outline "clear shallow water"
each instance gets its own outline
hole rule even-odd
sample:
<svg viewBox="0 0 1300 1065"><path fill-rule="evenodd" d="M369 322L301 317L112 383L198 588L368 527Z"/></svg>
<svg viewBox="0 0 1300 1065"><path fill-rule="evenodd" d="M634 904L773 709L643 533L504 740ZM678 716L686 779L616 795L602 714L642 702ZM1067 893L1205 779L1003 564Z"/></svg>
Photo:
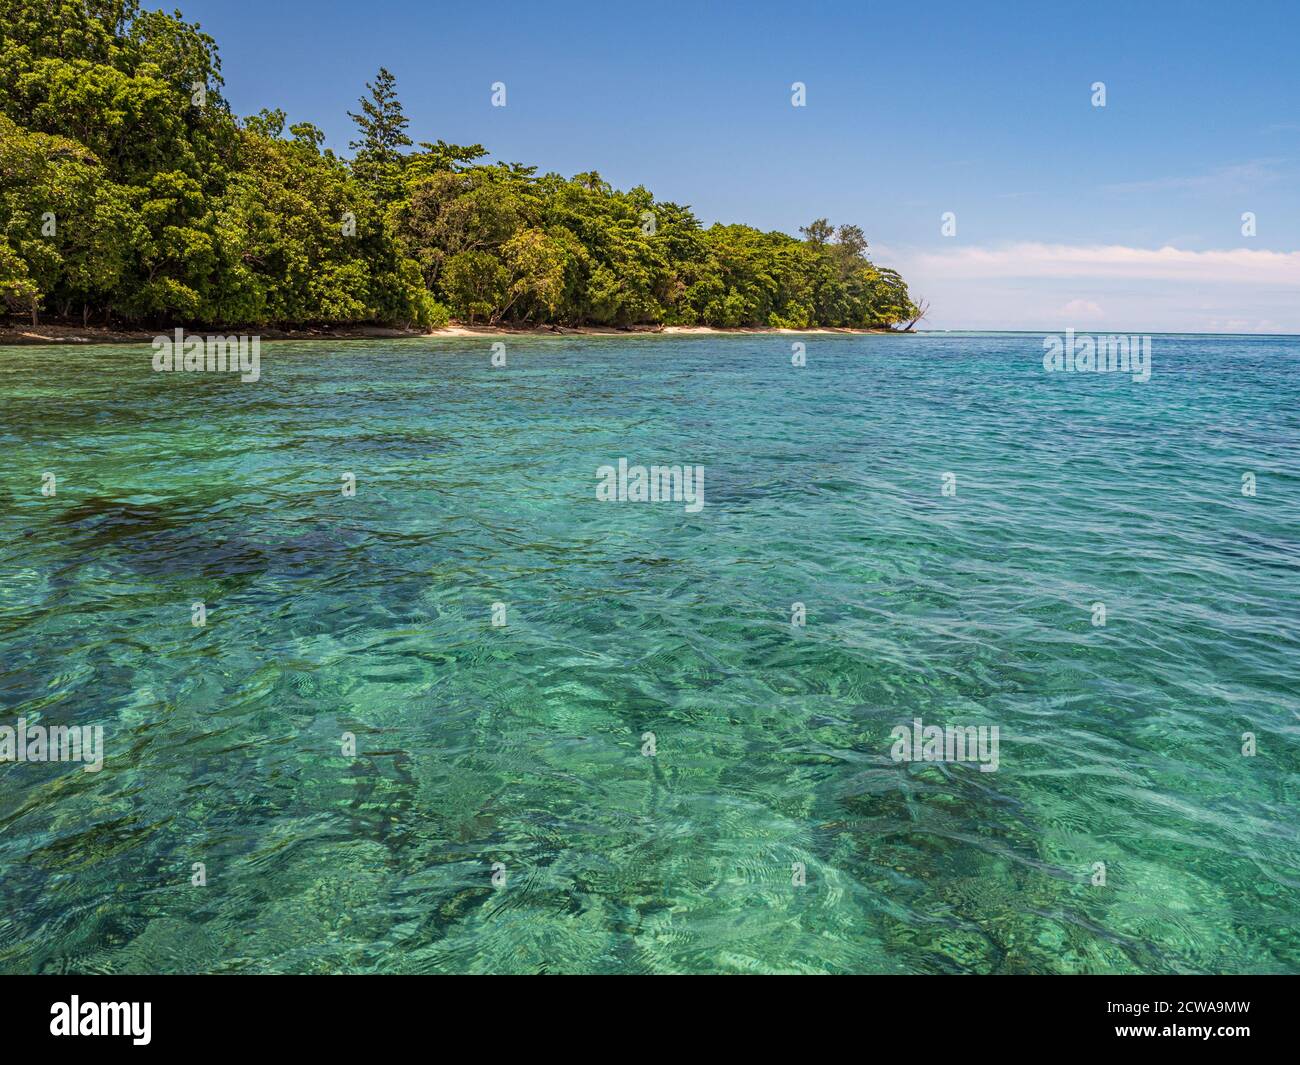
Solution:
<svg viewBox="0 0 1300 1065"><path fill-rule="evenodd" d="M790 337L512 339L507 369L490 367L487 340L265 344L260 384L212 374L152 374L147 347L24 348L1 351L0 723L103 724L107 759L99 774L66 764L0 764L0 972L1073 972L1300 971L1300 341L1290 338L1155 337L1153 379L1042 372L1040 336L807 337L809 365L790 367ZM706 508L595 501L595 468L617 461L704 463ZM892 762L889 730L912 721L1000 726L1000 768ZM191 627L193 601L207 603L208 626ZM57 473L57 497L39 494L44 471ZM793 602L807 604L806 628L789 625ZM357 474L356 498L341 496L341 473ZM1257 734L1259 755L1241 756L1244 731ZM1106 628L1091 625L1092 602L1107 604ZM1244 471L1257 474L1258 496L1240 494ZM191 886L192 862L206 863L207 886ZM957 496L941 496L943 473L957 473ZM657 756L640 754L644 731L657 734ZM491 626L492 603L505 602L507 626ZM357 736L357 758L342 756L342 733ZM1107 886L1090 884L1094 862L1106 862ZM807 886L791 885L793 862L806 863Z"/></svg>

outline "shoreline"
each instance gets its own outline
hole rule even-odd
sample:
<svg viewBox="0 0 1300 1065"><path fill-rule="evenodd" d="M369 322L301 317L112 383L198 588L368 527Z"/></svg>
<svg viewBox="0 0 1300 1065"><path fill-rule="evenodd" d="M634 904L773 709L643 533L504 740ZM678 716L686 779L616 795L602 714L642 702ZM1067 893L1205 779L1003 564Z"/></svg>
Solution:
<svg viewBox="0 0 1300 1065"><path fill-rule="evenodd" d="M531 326L525 327L452 324L432 329L410 329L375 326L327 327L288 330L268 328L252 333L263 340L331 340L495 337L621 336L670 335L676 336L743 335L904 334L910 331L882 328L822 327L804 329L791 329L767 327L639 326L623 328L600 326ZM34 326L0 325L0 346L71 344L130 344L149 343L160 334L157 330L118 329L102 326L79 327L51 323ZM192 330L193 335L219 335L222 329Z"/></svg>

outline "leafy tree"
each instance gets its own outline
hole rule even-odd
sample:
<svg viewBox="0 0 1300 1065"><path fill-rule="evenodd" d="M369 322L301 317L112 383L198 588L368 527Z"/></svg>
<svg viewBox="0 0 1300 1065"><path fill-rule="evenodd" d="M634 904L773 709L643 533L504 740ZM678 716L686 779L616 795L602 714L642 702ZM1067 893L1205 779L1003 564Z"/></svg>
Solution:
<svg viewBox="0 0 1300 1065"><path fill-rule="evenodd" d="M472 324L476 318L495 321L506 302L510 279L506 270L495 256L487 252L471 250L456 253L447 261L443 286L454 314Z"/></svg>
<svg viewBox="0 0 1300 1065"><path fill-rule="evenodd" d="M817 248L824 247L831 239L834 233L834 228L824 217L813 221L808 226L800 227L800 232L804 234L810 244Z"/></svg>
<svg viewBox="0 0 1300 1065"><path fill-rule="evenodd" d="M435 143L421 142L419 146L421 151L407 156L405 162L406 173L409 179L416 179L440 172L461 169L466 165L488 154L486 149L480 144L465 146L446 143L440 139Z"/></svg>

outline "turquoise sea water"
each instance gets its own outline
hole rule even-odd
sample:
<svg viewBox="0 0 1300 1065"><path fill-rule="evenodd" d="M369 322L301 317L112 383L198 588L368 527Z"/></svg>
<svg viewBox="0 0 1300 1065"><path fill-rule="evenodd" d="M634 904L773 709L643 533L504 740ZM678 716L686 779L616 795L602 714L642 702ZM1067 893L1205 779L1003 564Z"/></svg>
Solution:
<svg viewBox="0 0 1300 1065"><path fill-rule="evenodd" d="M1041 335L512 338L503 369L482 339L265 343L258 384L228 374L153 374L148 347L20 348L1 351L0 724L102 725L106 758L100 773L65 763L0 763L0 972L1300 972L1300 346L1296 338L1155 336L1152 379L1043 372ZM596 501L596 467L629 463L702 463L706 506ZM999 727L999 766L894 762L890 729L912 722ZM807 343L807 366L790 366L793 341Z"/></svg>

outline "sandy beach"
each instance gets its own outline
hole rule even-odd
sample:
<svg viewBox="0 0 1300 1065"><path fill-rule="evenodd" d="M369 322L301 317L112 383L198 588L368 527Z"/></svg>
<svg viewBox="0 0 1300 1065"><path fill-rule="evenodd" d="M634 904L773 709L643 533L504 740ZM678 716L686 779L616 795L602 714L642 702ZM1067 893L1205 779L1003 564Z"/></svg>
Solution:
<svg viewBox="0 0 1300 1065"><path fill-rule="evenodd" d="M641 326L624 328L592 326L571 327L560 326L513 327L507 326L451 324L430 330L374 326L325 327L287 330L272 328L231 327L187 330L196 335L237 334L256 335L266 340L389 339L424 337L478 337L586 335L614 337L653 334L671 335L850 334L900 333L904 330L839 328L786 329L768 328L720 328L697 326ZM123 329L99 326L82 327L50 323L35 326L6 323L0 327L0 345L149 343L160 333L170 334L171 330Z"/></svg>

